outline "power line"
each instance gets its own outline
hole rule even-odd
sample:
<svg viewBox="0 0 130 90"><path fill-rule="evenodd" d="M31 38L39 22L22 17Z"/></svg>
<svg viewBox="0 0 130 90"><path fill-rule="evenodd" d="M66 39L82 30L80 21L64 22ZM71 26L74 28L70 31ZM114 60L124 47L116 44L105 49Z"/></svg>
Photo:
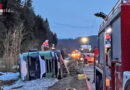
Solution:
<svg viewBox="0 0 130 90"><path fill-rule="evenodd" d="M56 26L59 26L72 28L80 28L87 29L89 27L85 26L81 26L68 24L59 23L55 23Z"/></svg>

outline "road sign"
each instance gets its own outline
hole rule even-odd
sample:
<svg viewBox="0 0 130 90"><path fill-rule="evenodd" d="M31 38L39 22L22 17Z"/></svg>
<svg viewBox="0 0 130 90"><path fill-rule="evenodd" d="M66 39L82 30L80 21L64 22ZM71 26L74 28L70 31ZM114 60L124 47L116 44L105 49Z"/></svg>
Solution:
<svg viewBox="0 0 130 90"><path fill-rule="evenodd" d="M81 45L81 48L86 49L91 49L91 45Z"/></svg>

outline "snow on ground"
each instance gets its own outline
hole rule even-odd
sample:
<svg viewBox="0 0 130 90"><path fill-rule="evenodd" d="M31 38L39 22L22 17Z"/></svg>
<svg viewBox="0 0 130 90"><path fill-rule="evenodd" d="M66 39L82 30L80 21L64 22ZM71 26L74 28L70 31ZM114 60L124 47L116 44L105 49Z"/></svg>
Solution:
<svg viewBox="0 0 130 90"><path fill-rule="evenodd" d="M0 76L4 74L3 72L0 72Z"/></svg>
<svg viewBox="0 0 130 90"><path fill-rule="evenodd" d="M15 89L20 90L47 90L47 88L53 85L57 82L58 82L58 79L54 78L42 78L44 79L40 79L29 81L25 81L19 80L14 84L10 86L3 86L2 89L5 90L10 90L14 89L17 90Z"/></svg>
<svg viewBox="0 0 130 90"><path fill-rule="evenodd" d="M16 73L9 72L5 73L0 72L0 74L3 74L0 76L0 80L4 81L17 80L19 77L19 73L18 72Z"/></svg>

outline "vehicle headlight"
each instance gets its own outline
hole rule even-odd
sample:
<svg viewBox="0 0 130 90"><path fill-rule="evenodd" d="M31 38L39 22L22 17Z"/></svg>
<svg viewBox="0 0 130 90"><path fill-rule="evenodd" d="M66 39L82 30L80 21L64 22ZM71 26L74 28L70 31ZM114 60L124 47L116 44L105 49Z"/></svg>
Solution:
<svg viewBox="0 0 130 90"><path fill-rule="evenodd" d="M79 59L82 61L85 59L81 58Z"/></svg>

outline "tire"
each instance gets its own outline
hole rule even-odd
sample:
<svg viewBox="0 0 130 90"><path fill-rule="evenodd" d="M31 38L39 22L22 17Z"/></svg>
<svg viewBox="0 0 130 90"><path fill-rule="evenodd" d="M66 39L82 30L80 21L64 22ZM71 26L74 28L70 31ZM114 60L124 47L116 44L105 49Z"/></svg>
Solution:
<svg viewBox="0 0 130 90"><path fill-rule="evenodd" d="M130 80L128 80L125 86L124 90L130 90Z"/></svg>

